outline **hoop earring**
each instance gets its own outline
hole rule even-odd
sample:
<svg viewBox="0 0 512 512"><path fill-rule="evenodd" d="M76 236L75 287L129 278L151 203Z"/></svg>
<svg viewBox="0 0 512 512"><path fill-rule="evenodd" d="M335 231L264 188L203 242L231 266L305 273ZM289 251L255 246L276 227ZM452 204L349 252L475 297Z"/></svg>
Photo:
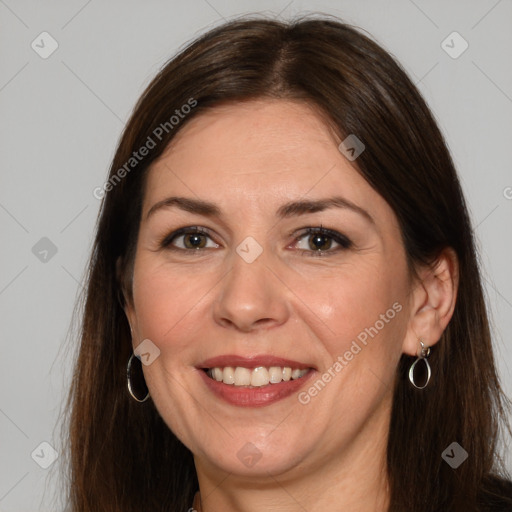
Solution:
<svg viewBox="0 0 512 512"><path fill-rule="evenodd" d="M414 361L409 370L409 379L411 383L415 388L420 389L424 389L428 384L430 380L431 376L431 369L429 364L427 360L430 354L430 347L425 346L420 338L419 342L421 346L421 349L416 360ZM414 375L414 371L419 361L423 361L426 367L427 374L425 383L421 386L416 384Z"/></svg>
<svg viewBox="0 0 512 512"><path fill-rule="evenodd" d="M133 386L132 379L132 363L135 355L136 354L132 353L129 359L127 366L127 385L129 393L133 399L140 403L145 402L149 397L149 391L145 382L142 371L142 364L138 358L136 358L140 365L140 374L138 385L140 389L146 395L141 399L136 393Z"/></svg>

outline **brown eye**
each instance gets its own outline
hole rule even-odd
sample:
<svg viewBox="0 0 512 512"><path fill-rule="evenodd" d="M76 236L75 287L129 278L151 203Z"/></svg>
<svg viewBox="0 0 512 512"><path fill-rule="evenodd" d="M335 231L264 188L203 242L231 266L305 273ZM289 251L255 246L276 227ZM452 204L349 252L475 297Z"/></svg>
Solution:
<svg viewBox="0 0 512 512"><path fill-rule="evenodd" d="M189 234L183 235L184 246L187 248L192 249L204 248L206 245L206 237L202 234L193 233Z"/></svg>
<svg viewBox="0 0 512 512"><path fill-rule="evenodd" d="M332 240L327 236L323 234L315 234L313 235L309 235L308 238L309 247L313 250L326 250L330 249L332 244Z"/></svg>
<svg viewBox="0 0 512 512"><path fill-rule="evenodd" d="M193 250L216 248L220 247L211 238L210 234L203 228L197 227L188 227L186 228L182 228L165 237L160 244L161 247L172 250L179 250L191 252Z"/></svg>
<svg viewBox="0 0 512 512"><path fill-rule="evenodd" d="M352 242L344 235L338 232L321 227L309 228L297 238L296 248L302 251L303 255L316 256L324 256L340 252L353 246ZM304 248L304 239L307 239L307 246ZM333 248L333 243L335 244Z"/></svg>

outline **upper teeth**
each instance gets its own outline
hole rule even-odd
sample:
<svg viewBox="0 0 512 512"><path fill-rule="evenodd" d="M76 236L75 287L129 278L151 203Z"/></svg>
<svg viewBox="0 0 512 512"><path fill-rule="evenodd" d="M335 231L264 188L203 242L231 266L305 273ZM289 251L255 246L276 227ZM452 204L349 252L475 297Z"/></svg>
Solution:
<svg viewBox="0 0 512 512"><path fill-rule="evenodd" d="M297 379L303 377L308 371L308 369L293 369L290 367L257 367L253 369L249 369L244 367L216 367L208 369L207 374L216 381L237 386L250 386L259 387L271 384L275 384L292 379Z"/></svg>

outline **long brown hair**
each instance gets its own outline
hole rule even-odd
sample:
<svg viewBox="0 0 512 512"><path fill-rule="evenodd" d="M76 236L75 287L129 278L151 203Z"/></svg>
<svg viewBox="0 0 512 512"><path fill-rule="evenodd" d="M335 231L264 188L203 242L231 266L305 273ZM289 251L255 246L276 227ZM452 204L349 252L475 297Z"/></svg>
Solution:
<svg viewBox="0 0 512 512"><path fill-rule="evenodd" d="M324 16L285 23L261 18L250 18L227 23L198 38L164 66L138 102L120 140L106 184L88 274L79 353L70 395L70 501L73 512L186 511L198 486L192 455L166 426L151 400L139 405L128 394L126 387L126 364L132 352L131 337L122 302L130 299L130 281L147 171L177 133L190 120L213 106L265 97L300 100L314 106L343 138L354 133L367 147L357 160L358 171L389 204L398 218L411 271L418 265L432 264L444 249L451 246L459 259L460 282L454 315L430 358L433 373L431 383L422 392L411 387L406 375L413 358L403 355L397 371L388 448L388 472L392 512L477 511L494 502L492 497L505 494L496 447L500 425L505 425L504 404L492 352L490 331L469 216L454 166L442 136L424 100L398 63L368 36L334 18ZM455 441L470 454L467 461L454 470L442 458L443 451ZM144 159L131 160L134 150L153 145Z"/></svg>

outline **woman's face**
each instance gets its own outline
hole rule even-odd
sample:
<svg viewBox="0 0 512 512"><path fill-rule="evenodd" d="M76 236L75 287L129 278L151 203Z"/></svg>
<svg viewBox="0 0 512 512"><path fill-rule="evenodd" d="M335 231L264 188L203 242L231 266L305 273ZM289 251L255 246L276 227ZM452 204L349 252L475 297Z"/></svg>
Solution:
<svg viewBox="0 0 512 512"><path fill-rule="evenodd" d="M388 203L362 178L338 148L339 142L315 111L303 104L280 100L263 100L217 108L188 122L148 174L134 267L133 302L127 309L136 347L145 340L144 373L154 404L170 428L194 454L197 468L243 475L275 475L324 467L361 447L385 442L395 370L409 329L411 284L397 220Z"/></svg>

